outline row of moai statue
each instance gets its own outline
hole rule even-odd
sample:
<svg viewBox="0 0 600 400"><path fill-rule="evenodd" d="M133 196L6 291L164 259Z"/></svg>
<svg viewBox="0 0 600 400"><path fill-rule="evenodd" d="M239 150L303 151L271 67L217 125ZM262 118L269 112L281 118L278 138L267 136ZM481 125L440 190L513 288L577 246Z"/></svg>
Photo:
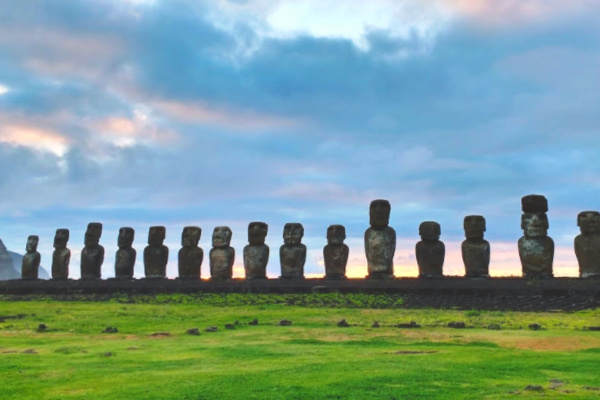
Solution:
<svg viewBox="0 0 600 400"><path fill-rule="evenodd" d="M549 227L547 215L548 208L547 199L539 194L522 197L522 210L521 227L525 234L517 242L524 278L553 278L554 241L546 234ZM370 206L370 227L365 231L364 243L368 268L368 279L394 279L393 262L396 245L396 232L389 224L391 205L387 200L373 200ZM464 228L466 240L462 242L461 250L467 278L489 278L490 244L484 238L486 219L478 214L464 217ZM600 278L600 212L586 211L578 214L578 222L581 232L575 239L575 251L582 278ZM415 245L420 278L442 278L446 246L440 241L441 229L437 222L427 221L420 224L419 231L422 240ZM281 279L303 279L306 256L306 247L301 241L305 230L300 223L287 223L283 232L284 243L280 248ZM269 225L263 222L251 222L248 227L248 245L244 247L243 258L246 279L267 279L266 269L269 258L269 248L265 243ZM230 244L232 233L230 228L223 226L214 228L209 256L211 280L231 280L235 253ZM326 279L345 279L349 248L343 243L346 237L344 225L330 225L327 230L327 244L323 250ZM179 279L199 279L204 250L198 246L202 228L195 226L184 227L178 259ZM81 279L100 279L105 250L99 243L102 232L102 223L90 223L85 234L85 246L81 253ZM156 226L149 228L148 245L144 250L145 278L165 278L169 249L163 244L166 233L165 227ZM132 279L137 254L133 246L134 228L124 227L119 231L117 252L115 258L115 279ZM70 232L66 229L58 229L55 236L52 263L52 279L68 279L70 251L67 247ZM37 251L38 236L29 236L22 266L22 279L37 279L41 256Z"/></svg>

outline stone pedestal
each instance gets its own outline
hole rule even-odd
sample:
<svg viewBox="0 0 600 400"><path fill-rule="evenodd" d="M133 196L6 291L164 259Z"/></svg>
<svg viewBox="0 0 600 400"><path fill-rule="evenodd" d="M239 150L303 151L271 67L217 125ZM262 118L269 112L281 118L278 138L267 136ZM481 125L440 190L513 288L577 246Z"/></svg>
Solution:
<svg viewBox="0 0 600 400"><path fill-rule="evenodd" d="M235 259L235 252L234 248L230 247L230 243L232 235L232 230L228 227L223 226L219 227L216 227L213 232L212 243L213 248L210 251L209 256L210 262L211 280L227 280L232 278L232 269Z"/></svg>
<svg viewBox="0 0 600 400"><path fill-rule="evenodd" d="M52 279L59 280L67 280L69 273L69 267L71 252L66 246L69 239L69 229L57 229L54 240L54 247L55 249L52 256L52 264L51 269Z"/></svg>
<svg viewBox="0 0 600 400"><path fill-rule="evenodd" d="M118 249L115 255L115 277L118 279L133 279L135 262L137 254L135 249L132 248L135 233L133 228L127 227L123 227L119 229L118 244L119 249Z"/></svg>
<svg viewBox="0 0 600 400"><path fill-rule="evenodd" d="M546 198L540 195L530 195L522 198L522 206L523 212L521 222L521 226L524 231L524 236L519 239L518 244L519 254L522 266L523 278L529 278L540 279L553 277L553 267L554 243L552 239L547 236L547 230L549 226L547 215L548 206Z"/></svg>
<svg viewBox="0 0 600 400"><path fill-rule="evenodd" d="M588 278L600 279L600 213L597 211L585 211L578 214L578 225L582 233L576 237L574 243L575 251L579 266L580 278Z"/></svg>
<svg viewBox="0 0 600 400"><path fill-rule="evenodd" d="M251 222L248 227L248 238L249 244L244 247L243 254L244 266L246 279L252 280L255 279L267 279L266 271L269 257L270 248L264 243L268 232L268 225L263 222Z"/></svg>
<svg viewBox="0 0 600 400"><path fill-rule="evenodd" d="M102 232L102 223L89 223L85 235L85 246L81 253L81 279L101 279L101 269L104 258L104 248L99 243Z"/></svg>
<svg viewBox="0 0 600 400"><path fill-rule="evenodd" d="M484 240L484 233L486 229L486 222L484 217L476 215L472 215L464 218L464 227L466 240L462 242L461 251L462 249L462 257L465 268L465 277L470 278L489 278L490 249L490 245L488 241Z"/></svg>
<svg viewBox="0 0 600 400"><path fill-rule="evenodd" d="M166 228L162 226L154 226L149 228L148 245L144 250L144 260L145 274L146 278L162 279L166 277L166 268L168 261L169 250L167 246L163 245L164 240L166 236Z"/></svg>
<svg viewBox="0 0 600 400"><path fill-rule="evenodd" d="M365 231L364 242L368 268L368 274L367 278L374 279L393 279L393 261L396 245L396 233L394 229L389 226L389 219L391 211L391 204L386 200L373 200L370 205L370 228Z"/></svg>
<svg viewBox="0 0 600 400"><path fill-rule="evenodd" d="M201 228L196 226L188 226L183 229L181 242L182 246L178 254L178 260L179 278L184 279L200 279L201 273L201 267L203 260L203 250L198 245L201 235Z"/></svg>
<svg viewBox="0 0 600 400"><path fill-rule="evenodd" d="M26 248L26 253L23 257L22 264L22 280L37 280L38 278L39 267L41 259L40 253L37 250L39 239L37 235L32 235L28 237Z"/></svg>
<svg viewBox="0 0 600 400"><path fill-rule="evenodd" d="M443 266L445 255L445 244L439 240L441 232L440 225L436 222L430 221L422 222L419 228L419 233L422 240L416 244L416 257L419 270L419 278L439 278L443 277Z"/></svg>
<svg viewBox="0 0 600 400"><path fill-rule="evenodd" d="M284 244L280 248L281 279L304 279L304 266L306 259L306 246L300 242L304 233L303 225L296 223L287 223L284 227L283 237L284 239Z"/></svg>
<svg viewBox="0 0 600 400"><path fill-rule="evenodd" d="M330 225L327 230L327 236L328 244L323 249L325 269L325 275L326 279L331 279L335 280L342 279L346 279L346 267L349 254L349 247L343 243L346 237L345 228L343 225Z"/></svg>

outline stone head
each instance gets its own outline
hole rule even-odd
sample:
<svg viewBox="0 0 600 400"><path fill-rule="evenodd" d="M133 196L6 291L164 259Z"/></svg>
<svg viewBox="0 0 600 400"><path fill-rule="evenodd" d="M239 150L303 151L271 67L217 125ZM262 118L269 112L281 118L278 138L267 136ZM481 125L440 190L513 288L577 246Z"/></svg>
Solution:
<svg viewBox="0 0 600 400"><path fill-rule="evenodd" d="M36 235L30 235L28 238L26 245L26 251L29 253L36 252L39 240L39 237Z"/></svg>
<svg viewBox="0 0 600 400"><path fill-rule="evenodd" d="M149 228L148 240L148 244L151 245L157 246L158 245L162 245L166 236L166 228L163 226L153 226Z"/></svg>
<svg viewBox="0 0 600 400"><path fill-rule="evenodd" d="M475 215L465 216L463 225L464 227L465 235L467 239L482 239L486 230L486 221L483 216Z"/></svg>
<svg viewBox="0 0 600 400"><path fill-rule="evenodd" d="M529 195L522 197L521 201L522 205L522 211L525 213L546 213L548 210L548 203L546 198L542 195L538 195L532 194L534 195Z"/></svg>
<svg viewBox="0 0 600 400"><path fill-rule="evenodd" d="M183 247L194 247L198 246L199 241L201 237L201 228L196 226L188 226L183 228L181 243Z"/></svg>
<svg viewBox="0 0 600 400"><path fill-rule="evenodd" d="M283 236L285 244L300 244L302 238L304 234L304 229L301 223L286 223L284 227Z"/></svg>
<svg viewBox="0 0 600 400"><path fill-rule="evenodd" d="M268 225L263 222L251 222L248 227L248 238L249 244L254 245L260 245L264 244L268 231Z"/></svg>
<svg viewBox="0 0 600 400"><path fill-rule="evenodd" d="M328 244L332 245L333 244L343 244L344 240L346 237L345 227L342 225L330 225L327 230L327 236Z"/></svg>
<svg viewBox="0 0 600 400"><path fill-rule="evenodd" d="M547 229L549 228L549 224L547 216L545 213L523 213L521 221L521 227L524 231L525 237L542 237L547 236Z"/></svg>
<svg viewBox="0 0 600 400"><path fill-rule="evenodd" d="M419 229L419 234L423 240L428 240L433 241L438 240L441 234L441 228L439 223L432 221L425 221L420 224Z"/></svg>
<svg viewBox="0 0 600 400"><path fill-rule="evenodd" d="M600 232L600 213L597 211L585 211L578 214L577 223L582 233L596 233Z"/></svg>
<svg viewBox="0 0 600 400"><path fill-rule="evenodd" d="M134 240L134 229L130 227L122 227L119 229L118 242L118 247L121 248L126 248L131 247Z"/></svg>
<svg viewBox="0 0 600 400"><path fill-rule="evenodd" d="M386 200L379 199L377 200L373 200L370 204L369 214L370 216L370 224L372 228L377 229L384 229L389 225L389 221L391 209L390 203Z"/></svg>
<svg viewBox="0 0 600 400"><path fill-rule="evenodd" d="M69 240L69 230L67 229L57 229L55 234L54 241L54 247L57 249L62 249L66 248L68 240Z"/></svg>
<svg viewBox="0 0 600 400"><path fill-rule="evenodd" d="M225 226L220 226L214 228L212 239L212 247L225 247L230 245L231 238L232 236L232 232L230 228Z"/></svg>
<svg viewBox="0 0 600 400"><path fill-rule="evenodd" d="M102 232L102 223L92 222L88 224L88 226L85 235L85 246L91 246L98 245Z"/></svg>

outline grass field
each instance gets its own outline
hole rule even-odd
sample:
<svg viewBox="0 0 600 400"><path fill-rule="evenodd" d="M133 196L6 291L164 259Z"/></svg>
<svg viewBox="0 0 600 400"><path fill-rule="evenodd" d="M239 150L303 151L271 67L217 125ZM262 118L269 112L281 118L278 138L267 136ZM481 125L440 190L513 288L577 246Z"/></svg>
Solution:
<svg viewBox="0 0 600 400"><path fill-rule="evenodd" d="M367 296L356 298L337 295L336 300L315 295L303 306L296 305L303 296L290 297L280 296L269 302L269 296L216 295L199 300L191 296L164 296L157 300L147 297L99 302L80 301L69 302L40 299L13 301L8 296L0 300L0 378L0 398L5 399L455 399L552 398L600 399L600 332L590 331L584 327L600 325L600 310L566 313L532 313L402 309L398 298ZM421 324L419 329L401 329L393 325L412 321ZM465 321L465 330L445 327L450 321ZM118 327L118 333L101 333L107 326ZM344 317L351 326L343 328L335 324ZM200 336L185 334L189 328L199 328ZM282 319L292 320L292 326L278 326ZM527 329L531 323L541 324L542 330ZM38 333L38 324L47 324L48 330ZM217 332L204 332L209 325L218 327ZM499 324L502 330L486 329L491 324ZM225 329L225 324L240 322L232 329ZM371 328L373 321L378 321L381 327ZM259 325L247 325L257 317ZM391 308L360 308L366 305Z"/></svg>

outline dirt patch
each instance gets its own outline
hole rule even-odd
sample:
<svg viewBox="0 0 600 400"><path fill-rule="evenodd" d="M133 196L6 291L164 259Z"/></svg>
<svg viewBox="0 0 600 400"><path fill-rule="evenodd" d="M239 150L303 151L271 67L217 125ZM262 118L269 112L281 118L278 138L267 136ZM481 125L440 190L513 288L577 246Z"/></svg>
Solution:
<svg viewBox="0 0 600 400"><path fill-rule="evenodd" d="M541 351L574 351L600 347L600 338L579 336L575 339L573 336L555 337L522 337L516 336L499 337L489 336L480 338L496 343L502 347Z"/></svg>
<svg viewBox="0 0 600 400"><path fill-rule="evenodd" d="M168 332L155 332L157 333L153 333L149 336L154 337L167 337L172 335Z"/></svg>
<svg viewBox="0 0 600 400"><path fill-rule="evenodd" d="M399 351L393 352L393 354L407 355L420 354L429 354L438 353L438 351L416 351L403 350Z"/></svg>

